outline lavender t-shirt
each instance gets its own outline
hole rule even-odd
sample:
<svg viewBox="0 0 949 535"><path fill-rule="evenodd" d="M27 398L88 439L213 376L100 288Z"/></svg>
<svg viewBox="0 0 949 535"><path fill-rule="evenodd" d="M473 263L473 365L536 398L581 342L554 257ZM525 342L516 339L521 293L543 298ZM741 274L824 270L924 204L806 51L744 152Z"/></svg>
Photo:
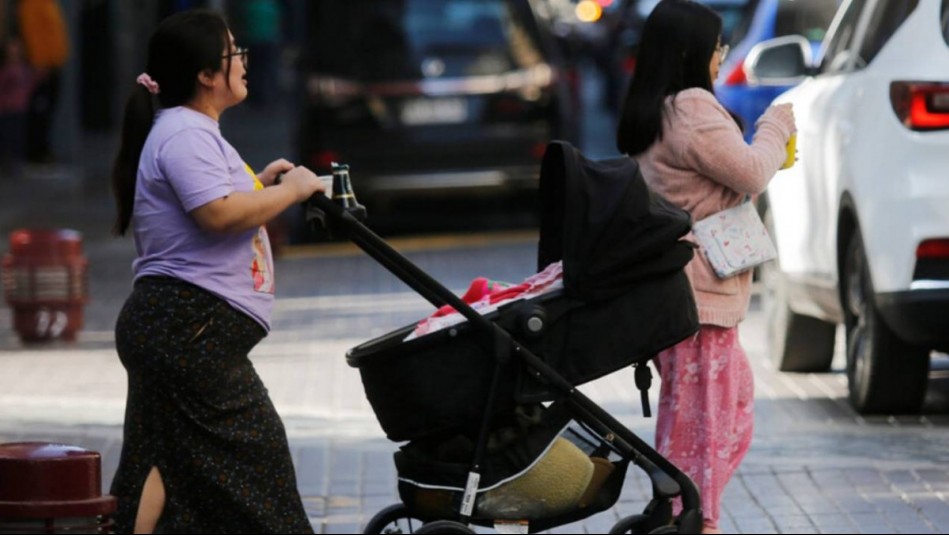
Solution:
<svg viewBox="0 0 949 535"><path fill-rule="evenodd" d="M236 150L222 137L218 123L210 117L185 107L175 107L159 112L144 146L139 164L132 224L138 257L132 265L136 279L148 275L170 276L189 282L223 298L234 308L250 316L269 331L274 298L273 260L265 227L236 233L220 233L203 230L190 214L192 210L236 192L254 191L254 180Z"/></svg>

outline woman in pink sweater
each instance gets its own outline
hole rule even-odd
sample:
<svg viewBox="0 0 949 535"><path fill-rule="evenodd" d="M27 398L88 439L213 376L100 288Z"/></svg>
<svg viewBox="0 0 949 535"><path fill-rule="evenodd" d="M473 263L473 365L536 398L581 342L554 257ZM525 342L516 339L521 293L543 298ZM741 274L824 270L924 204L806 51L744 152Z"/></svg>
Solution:
<svg viewBox="0 0 949 535"><path fill-rule="evenodd" d="M692 214L693 222L741 203L746 196L760 195L786 159L786 145L795 128L791 105L772 106L757 120L752 144L745 143L738 124L717 100L711 89L728 48L721 43L722 19L708 7L688 0L662 0L645 22L636 67L624 104L617 136L618 150L637 159L647 183L656 191ZM718 279L700 250L686 269L696 297L701 327L697 335L659 354L657 362L662 379L656 433L657 449L695 481L701 491L705 533L717 533L722 491L750 446L753 427L753 375L746 355L739 342L737 327L748 311L751 281L750 271L728 279Z"/></svg>

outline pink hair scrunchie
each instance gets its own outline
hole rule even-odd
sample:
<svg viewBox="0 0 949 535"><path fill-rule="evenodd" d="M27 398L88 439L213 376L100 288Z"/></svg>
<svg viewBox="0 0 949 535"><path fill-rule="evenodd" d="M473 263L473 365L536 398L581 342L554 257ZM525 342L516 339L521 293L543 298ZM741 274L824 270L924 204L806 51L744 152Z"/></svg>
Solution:
<svg viewBox="0 0 949 535"><path fill-rule="evenodd" d="M142 73L137 77L136 82L141 85L145 87L152 95L157 95L159 92L159 87L158 83L153 80L147 73Z"/></svg>

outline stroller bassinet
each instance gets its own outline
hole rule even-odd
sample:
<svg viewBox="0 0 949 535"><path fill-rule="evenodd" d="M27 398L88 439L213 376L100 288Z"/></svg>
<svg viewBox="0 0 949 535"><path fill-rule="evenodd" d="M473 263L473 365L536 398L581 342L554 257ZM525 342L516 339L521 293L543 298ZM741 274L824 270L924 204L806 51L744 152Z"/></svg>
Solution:
<svg viewBox="0 0 949 535"><path fill-rule="evenodd" d="M692 256L692 247L680 239L691 228L688 214L649 191L634 161L628 158L591 162L566 142L550 143L541 168L542 220L537 270L562 259L564 289L532 299L514 302L482 317L327 200L319 197L314 209L348 222L350 238L435 305L450 304L470 321L404 342L414 326L408 326L349 350L348 364L359 369L366 395L385 433L392 441L411 441L396 454L403 504L397 513L414 518L482 523L491 519L478 518L474 501L486 490L529 468L543 455L571 419L589 428L597 449L613 451L615 470L596 505L553 518L531 518L531 530L544 529L583 517L611 506L617 500L627 463L633 461L649 473L656 497L646 511L669 516L668 498L682 493L686 510L677 523L685 533L702 525L696 489L687 477L573 387L646 360L697 331L698 321L691 289L682 269ZM500 463L485 449L491 431L517 410L534 404L545 416ZM471 437L473 459L461 464L424 456L428 446L458 436ZM456 512L435 514L419 508L417 490L435 488L455 492L448 501ZM632 529L662 525L670 520L644 517Z"/></svg>
<svg viewBox="0 0 949 535"><path fill-rule="evenodd" d="M486 316L546 362L572 385L577 386L652 357L697 331L698 322L691 287L681 268L692 258L692 246L678 239L690 230L690 216L654 194L646 186L634 161L625 157L593 163L565 142L550 143L541 170L542 219L538 258L538 271L555 261L563 260L564 289L529 300L516 301ZM463 324L405 342L413 324L349 350L348 363L360 370L368 400L388 437L394 441L414 440L481 423L494 362L472 325ZM507 413L517 404L535 401L552 401L561 395L533 378L533 373L524 363L515 363L513 371L502 379L496 412ZM528 325L527 318L543 315L543 330L534 333Z"/></svg>

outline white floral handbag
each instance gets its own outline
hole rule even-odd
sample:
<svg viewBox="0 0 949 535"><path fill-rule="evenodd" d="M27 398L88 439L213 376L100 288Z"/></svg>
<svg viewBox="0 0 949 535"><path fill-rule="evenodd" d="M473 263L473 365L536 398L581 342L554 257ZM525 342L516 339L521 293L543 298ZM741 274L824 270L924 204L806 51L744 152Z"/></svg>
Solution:
<svg viewBox="0 0 949 535"><path fill-rule="evenodd" d="M777 255L774 245L753 203L747 197L745 201L735 207L718 212L693 224L693 232L713 270L719 278L725 279L751 269L756 266L775 259Z"/></svg>

